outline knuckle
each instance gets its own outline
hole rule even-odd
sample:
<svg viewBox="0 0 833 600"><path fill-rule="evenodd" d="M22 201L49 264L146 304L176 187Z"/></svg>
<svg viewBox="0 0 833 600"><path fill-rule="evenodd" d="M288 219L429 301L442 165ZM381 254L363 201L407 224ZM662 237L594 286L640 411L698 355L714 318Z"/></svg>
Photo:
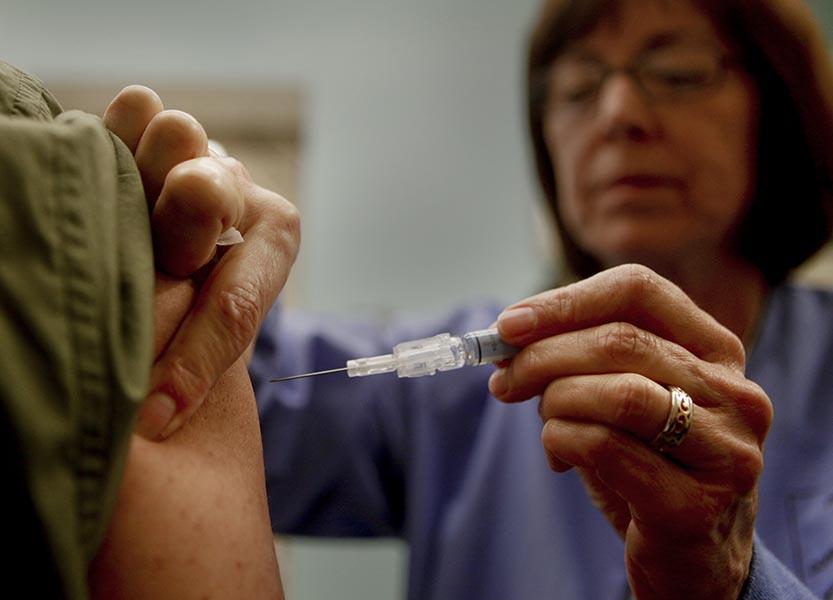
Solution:
<svg viewBox="0 0 833 600"><path fill-rule="evenodd" d="M642 297L658 286L660 277L652 269L640 264L627 264L619 268L623 274L625 291L637 299Z"/></svg>
<svg viewBox="0 0 833 600"><path fill-rule="evenodd" d="M248 171L242 162L234 156L222 156L215 158L223 165L236 175L240 175L248 178Z"/></svg>
<svg viewBox="0 0 833 600"><path fill-rule="evenodd" d="M592 434L588 436L586 452L588 460L592 463L598 465L604 465L610 462L611 457L616 455L619 446L617 436L612 430L605 427L596 427Z"/></svg>
<svg viewBox="0 0 833 600"><path fill-rule="evenodd" d="M301 218L299 210L292 204L285 200L281 204L281 221L282 227L293 239L297 240L300 238L301 226Z"/></svg>
<svg viewBox="0 0 833 600"><path fill-rule="evenodd" d="M282 223L281 226L275 229L275 244L281 251L281 253L291 261L294 261L297 256L300 246L300 227L294 222L287 223Z"/></svg>
<svg viewBox="0 0 833 600"><path fill-rule="evenodd" d="M514 359L507 369L507 374L511 373L511 377L514 382L529 382L541 380L546 374L549 364L546 353L539 343L534 343L527 347L520 356L521 360Z"/></svg>
<svg viewBox="0 0 833 600"><path fill-rule="evenodd" d="M755 435L761 445L771 425L774 415L774 411L772 403L765 391L757 384L749 380L744 380L735 394L733 403Z"/></svg>
<svg viewBox="0 0 833 600"><path fill-rule="evenodd" d="M237 284L220 291L218 300L222 318L227 330L235 344L235 348L244 348L254 337L258 330L261 318L261 306L259 294L254 283L249 282L244 284Z"/></svg>
<svg viewBox="0 0 833 600"><path fill-rule="evenodd" d="M297 252L301 235L301 218L300 211L291 203L278 194L263 188L259 188L265 201L260 204L260 220L267 224L271 239L271 243L277 248L281 249L284 253L289 252L293 257Z"/></svg>
<svg viewBox="0 0 833 600"><path fill-rule="evenodd" d="M220 163L242 183L253 185L252 178L247 168L244 163L235 157L231 156L215 156L214 159Z"/></svg>
<svg viewBox="0 0 833 600"><path fill-rule="evenodd" d="M744 445L736 450L733 462L732 475L732 484L735 490L742 494L746 494L752 491L756 485L763 469L764 462L762 453L757 446L749 445Z"/></svg>
<svg viewBox="0 0 833 600"><path fill-rule="evenodd" d="M739 337L727 331L728 334L726 339L724 353L730 364L737 370L741 372L745 371L746 357L746 349Z"/></svg>
<svg viewBox="0 0 833 600"><path fill-rule="evenodd" d="M557 381L549 383L541 395L538 405L538 413L542 422L546 422L550 418L556 415L556 406L557 398L560 392L558 390L559 386Z"/></svg>
<svg viewBox="0 0 833 600"><path fill-rule="evenodd" d="M646 266L639 264L627 264L617 268L616 287L619 295L618 302L625 307L632 309L640 306L648 299L662 296L669 297L675 297L683 295L682 291L674 284Z"/></svg>
<svg viewBox="0 0 833 600"><path fill-rule="evenodd" d="M600 347L605 356L615 364L629 364L635 356L643 351L647 342L644 332L630 323L618 322L601 327L598 333Z"/></svg>
<svg viewBox="0 0 833 600"><path fill-rule="evenodd" d="M622 425L627 425L633 423L640 423L645 419L647 412L646 402L647 394L647 382L640 377L628 374L618 379L614 389L615 407L615 422Z"/></svg>
<svg viewBox="0 0 833 600"><path fill-rule="evenodd" d="M544 311L549 321L553 323L572 323L576 321L577 311L575 296L569 286L566 288L561 288L557 290L548 298L544 307Z"/></svg>

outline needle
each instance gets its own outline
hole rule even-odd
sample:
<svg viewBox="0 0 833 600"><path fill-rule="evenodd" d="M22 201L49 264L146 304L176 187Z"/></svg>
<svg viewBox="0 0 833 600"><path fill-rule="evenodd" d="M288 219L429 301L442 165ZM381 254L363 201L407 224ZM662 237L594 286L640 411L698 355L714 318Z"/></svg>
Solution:
<svg viewBox="0 0 833 600"><path fill-rule="evenodd" d="M302 378L321 375L334 373L347 371L347 367L333 369L290 376L270 379L268 382L273 383Z"/></svg>

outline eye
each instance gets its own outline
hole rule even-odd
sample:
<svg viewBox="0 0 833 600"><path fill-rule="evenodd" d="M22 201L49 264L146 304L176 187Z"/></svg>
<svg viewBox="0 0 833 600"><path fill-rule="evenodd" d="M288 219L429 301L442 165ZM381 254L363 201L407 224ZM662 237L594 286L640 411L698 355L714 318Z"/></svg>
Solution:
<svg viewBox="0 0 833 600"><path fill-rule="evenodd" d="M604 70L597 65L585 63L571 62L556 65L551 74L550 85L551 98L557 103L570 105L583 104L591 101L595 98L604 77Z"/></svg>
<svg viewBox="0 0 833 600"><path fill-rule="evenodd" d="M653 69L645 73L645 76L654 82L661 85L680 89L691 88L700 88L710 83L712 79L712 71L706 67L688 66L673 67L660 69Z"/></svg>
<svg viewBox="0 0 833 600"><path fill-rule="evenodd" d="M655 55L644 61L639 68L639 73L644 85L659 95L680 94L702 90L712 85L719 79L721 59L718 54L707 51L693 50L674 50Z"/></svg>
<svg viewBox="0 0 833 600"><path fill-rule="evenodd" d="M559 102L571 104L579 104L587 102L594 98L598 89L598 85L594 83L584 83L584 84L562 89L557 91L556 99Z"/></svg>

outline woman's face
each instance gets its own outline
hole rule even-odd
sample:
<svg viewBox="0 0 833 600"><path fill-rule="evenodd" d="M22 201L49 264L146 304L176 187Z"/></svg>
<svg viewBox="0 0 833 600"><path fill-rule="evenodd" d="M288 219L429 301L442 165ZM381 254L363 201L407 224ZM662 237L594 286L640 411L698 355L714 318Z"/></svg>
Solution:
<svg viewBox="0 0 833 600"><path fill-rule="evenodd" d="M545 137L556 174L559 209L564 226L578 244L606 266L633 261L651 265L674 264L698 256L710 259L725 249L754 192L757 127L757 96L749 77L726 62L731 54L709 19L688 0L626 0L617 17L608 19L565 51L550 67Z"/></svg>

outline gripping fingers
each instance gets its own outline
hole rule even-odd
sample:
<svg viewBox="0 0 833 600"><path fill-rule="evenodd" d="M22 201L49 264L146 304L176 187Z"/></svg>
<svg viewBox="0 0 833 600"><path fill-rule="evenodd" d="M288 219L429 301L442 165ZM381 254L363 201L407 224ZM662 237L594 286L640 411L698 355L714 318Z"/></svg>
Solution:
<svg viewBox="0 0 833 600"><path fill-rule="evenodd" d="M176 165L191 159L208 155L208 138L201 124L189 114L175 110L163 110L155 115L148 124L135 151L135 159L140 172L149 206L154 205L162 189L168 174Z"/></svg>
<svg viewBox="0 0 833 600"><path fill-rule="evenodd" d="M149 439L165 438L175 432L198 407L214 383L237 359L252 342L265 314L282 288L296 255L300 236L298 212L281 197L252 183L244 189L246 208L241 228L246 238L245 243L230 247L214 267L202 286L194 304L169 345L154 366L151 376L151 389L155 392L149 397L137 431Z"/></svg>
<svg viewBox="0 0 833 600"><path fill-rule="evenodd" d="M739 339L698 306L676 285L641 265L623 265L602 272L578 283L545 292L519 302L507 308L498 318L498 328L503 339L512 345L523 346L547 337L612 322L628 322L684 347L696 356L709 362L721 363L742 373L745 362L745 350Z"/></svg>
<svg viewBox="0 0 833 600"><path fill-rule="evenodd" d="M543 394L539 407L540 416L544 422L554 419L567 419L604 425L632 436L647 446L663 428L668 417L671 404L669 390L649 379L636 373L587 375L565 377L553 381ZM724 461L724 453L719 441L712 435L717 419L707 411L695 405L694 425L690 433L679 446L667 453L679 462L700 468Z"/></svg>
<svg viewBox="0 0 833 600"><path fill-rule="evenodd" d="M215 254L218 235L230 227L240 225L245 211L245 197L237 178L231 170L216 158L201 157L184 162L176 166L168 173L161 193L152 214L152 224L157 264L164 271L172 275L181 277L188 276L206 264Z"/></svg>
<svg viewBox="0 0 833 600"><path fill-rule="evenodd" d="M678 381L698 378L693 376L701 363L683 347L628 323L607 323L602 325L559 335L530 344L514 357L509 365L496 371L489 380L490 391L503 402L518 402L540 394L553 379L569 375L635 372L653 380L680 385ZM687 390L693 394L698 390Z"/></svg>
<svg viewBox="0 0 833 600"><path fill-rule="evenodd" d="M563 419L550 419L545 423L542 439L547 452L572 465L590 470L606 485L630 505L635 517L646 520L661 523L673 522L682 529L695 530L702 528L701 515L686 523L680 522L681 507L699 506L702 502L702 486L683 468L648 448L630 435L599 424Z"/></svg>
<svg viewBox="0 0 833 600"><path fill-rule="evenodd" d="M553 421L566 421L597 425L619 437L623 436L659 457L671 457L677 465L689 468L695 473L706 475L713 482L721 481L730 488L744 494L754 487L762 468L762 455L755 426L740 413L727 412L721 409L706 409L694 402L691 430L680 444L662 454L651 448L651 442L665 425L671 405L671 394L667 388L639 375L628 373L563 377L552 382L542 396L539 409L542 420L546 423ZM554 441L543 436L545 448ZM550 458L566 460L555 452Z"/></svg>
<svg viewBox="0 0 833 600"><path fill-rule="evenodd" d="M149 88L139 85L131 85L121 90L115 97L104 112L103 119L105 126L122 140L131 152L135 152L141 138L148 125L155 116L163 110L163 103L157 94Z"/></svg>
<svg viewBox="0 0 833 600"><path fill-rule="evenodd" d="M627 373L564 377L554 381L547 388L541 400L540 409L541 418L545 421L551 418L569 418L603 423L627 432L648 443L662 428L669 413L670 399L669 390L642 375Z"/></svg>

